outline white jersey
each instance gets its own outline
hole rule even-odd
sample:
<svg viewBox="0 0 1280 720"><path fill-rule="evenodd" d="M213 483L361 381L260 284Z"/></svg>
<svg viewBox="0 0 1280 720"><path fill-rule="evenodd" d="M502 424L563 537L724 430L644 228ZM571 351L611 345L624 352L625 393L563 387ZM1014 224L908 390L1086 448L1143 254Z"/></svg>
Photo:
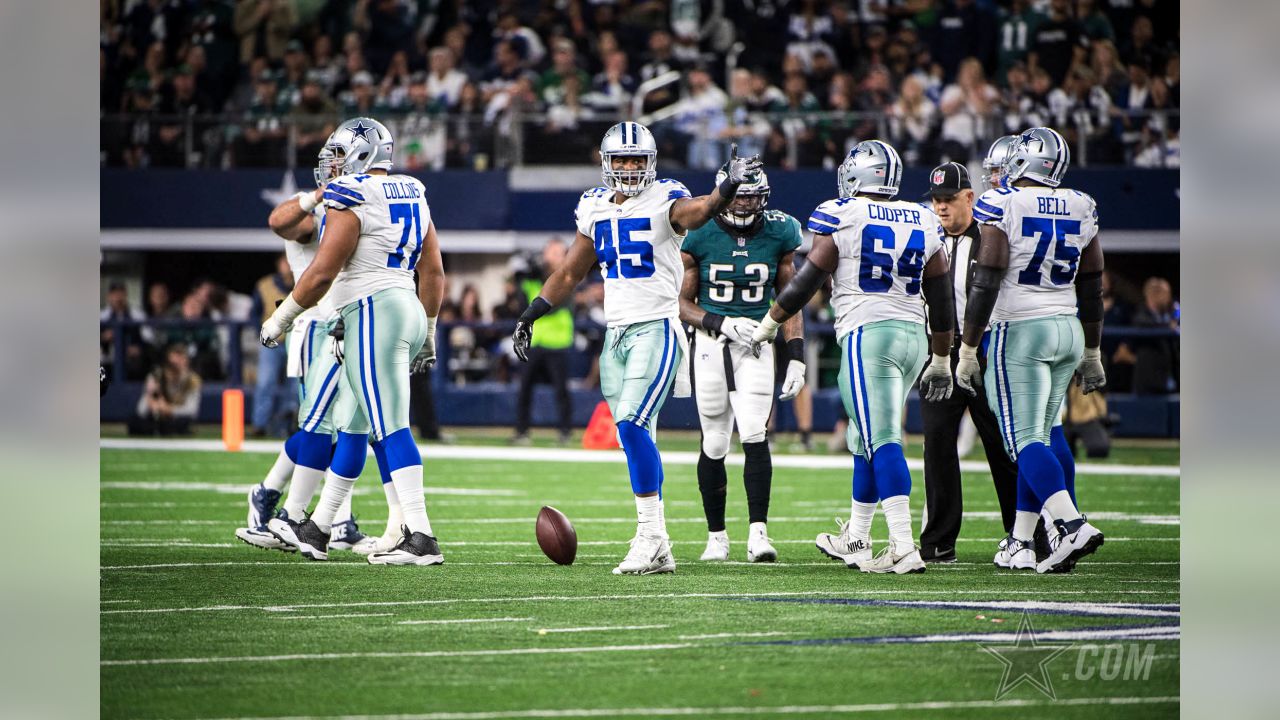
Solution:
<svg viewBox="0 0 1280 720"><path fill-rule="evenodd" d="M841 337L862 325L883 320L901 320L923 324L926 317L921 285L924 268L932 257L943 249L942 232L937 215L917 203L896 200L878 201L863 196L825 201L812 214L807 225L812 232L832 235L839 251L839 261L833 280L832 304L835 310L837 336Z"/></svg>
<svg viewBox="0 0 1280 720"><path fill-rule="evenodd" d="M334 281L326 296L328 305L336 310L387 288L415 289L413 273L421 253L431 219L424 186L418 179L404 175L377 175L361 174L344 176L329 182L324 193L324 207L352 211L360 221L360 233L356 248Z"/></svg>
<svg viewBox="0 0 1280 720"><path fill-rule="evenodd" d="M1074 283L1081 254L1098 233L1096 202L1089 195L1068 189L1043 186L992 188L984 193L975 204L974 214L980 223L998 227L1007 234L1009 245L1009 262L991 318L992 322L1009 321L1078 314Z"/></svg>
<svg viewBox="0 0 1280 720"><path fill-rule="evenodd" d="M289 240L284 241L285 255L296 283L315 259L323 232L325 217L325 210L323 204L318 204L311 213L315 227L310 241L305 243ZM327 294L316 306L309 308L297 317L294 324L295 328L303 327L313 320L325 321L334 311L326 304Z"/></svg>
<svg viewBox="0 0 1280 720"><path fill-rule="evenodd" d="M593 240L600 271L604 281L604 307L607 326L614 327L665 318L679 318L679 297L684 271L680 250L684 234L678 233L671 226L669 214L671 204L677 199L691 196L684 185L674 180L663 179L619 205L613 202L614 191L603 187L592 188L583 194L574 213L578 232Z"/></svg>

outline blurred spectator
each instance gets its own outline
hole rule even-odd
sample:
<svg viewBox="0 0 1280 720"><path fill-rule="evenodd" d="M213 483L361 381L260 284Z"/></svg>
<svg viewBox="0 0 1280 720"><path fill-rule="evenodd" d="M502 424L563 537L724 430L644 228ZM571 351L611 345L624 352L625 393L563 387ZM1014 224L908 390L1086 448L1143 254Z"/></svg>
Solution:
<svg viewBox="0 0 1280 720"><path fill-rule="evenodd" d="M237 165L249 167L278 167L284 165L285 142L287 130L282 120L290 109L278 98L277 77L274 71L264 69L256 79L253 100L246 115L246 123L236 143L235 152Z"/></svg>
<svg viewBox="0 0 1280 720"><path fill-rule="evenodd" d="M258 351L258 360L251 418L250 436L260 438L268 435L283 436L288 430L290 412L296 411L297 391L296 379L285 377L288 354L285 343L273 348L263 346ZM252 318L265 322L275 310L277 305L289 295L295 280L285 255L281 252L276 259L276 271L259 279L255 285Z"/></svg>
<svg viewBox="0 0 1280 720"><path fill-rule="evenodd" d="M406 105L397 110L403 114L393 130L398 141L398 164L405 169L414 170L425 167L440 169L444 167L446 155L445 123L436 116L443 109L429 97L426 76L422 73L417 73L410 80Z"/></svg>
<svg viewBox="0 0 1280 720"><path fill-rule="evenodd" d="M945 80L954 81L960 71L962 62L969 58L976 58L984 69L994 70L996 44L993 35L996 21L993 15L974 0L946 0L939 10L931 44L933 58L942 66Z"/></svg>
<svg viewBox="0 0 1280 720"><path fill-rule="evenodd" d="M237 0L234 17L235 34L240 37L240 63L246 64L255 57L265 57L274 62L281 60L293 28L297 21L297 15L292 0Z"/></svg>
<svg viewBox="0 0 1280 720"><path fill-rule="evenodd" d="M681 101L673 118L675 134L683 142L687 143L686 164L690 169L715 170L725 161L723 144L718 139L728 126L725 108L728 103L728 95L713 83L707 65L699 65L690 69L687 75L688 92Z"/></svg>
<svg viewBox="0 0 1280 720"><path fill-rule="evenodd" d="M315 164L317 155L335 128L333 117L338 112L334 104L324 92L319 76L309 73L303 85L299 103L291 110L291 117L295 122L297 130L296 145L296 162L298 166L304 167Z"/></svg>
<svg viewBox="0 0 1280 720"><path fill-rule="evenodd" d="M669 71L682 69L673 54L673 40L671 34L664 30L658 30L650 34L648 41L648 53L639 72L639 79L642 84ZM672 87L668 86L651 92L645 99L644 111L648 112L668 105L677 100Z"/></svg>
<svg viewBox="0 0 1280 720"><path fill-rule="evenodd" d="M1112 24L1103 11L1099 0L1077 0L1077 11L1076 16L1080 22L1081 30L1091 43L1100 40L1115 41L1115 34Z"/></svg>
<svg viewBox="0 0 1280 720"><path fill-rule="evenodd" d="M547 108L547 118L545 130L548 134L565 133L577 130L580 121L594 117L594 112L582 104L580 94L581 82L579 74L565 76L559 87L559 101ZM581 140L581 148L583 152L568 152L569 157L586 157L587 149L594 145L594 138L578 135L573 140ZM565 145L561 143L559 148L563 149Z"/></svg>
<svg viewBox="0 0 1280 720"><path fill-rule="evenodd" d="M431 51L429 57L429 71L427 75L425 87L427 95L438 111L454 110L460 101L463 88L467 83L467 76L455 67L456 63L453 51L446 47L438 47Z"/></svg>
<svg viewBox="0 0 1280 720"><path fill-rule="evenodd" d="M146 355L146 347L141 326L126 326L119 331L124 345L124 362L126 378L132 380L140 379L144 374L147 360ZM100 322L104 324L118 322L141 322L147 318L141 311L129 306L126 286L118 281L113 281L108 288L107 303L100 315ZM115 360L116 329L112 327L104 327L100 331L101 358L99 363L108 368L112 368Z"/></svg>
<svg viewBox="0 0 1280 720"><path fill-rule="evenodd" d="M589 77L577 64L576 52L572 41L563 38L556 41L552 55L552 66L541 75L537 84L537 90L543 102L550 106L563 104L565 91L563 86L567 77L573 77L576 81L576 89L579 94L589 86Z"/></svg>
<svg viewBox="0 0 1280 720"><path fill-rule="evenodd" d="M1107 427L1109 423L1106 396L1105 392L1096 392L1086 395L1082 393L1078 384L1073 382L1068 385L1068 391L1066 400L1067 412L1063 426L1065 436L1074 454L1077 441L1083 442L1086 456L1091 459L1100 459L1108 457L1111 447L1111 439Z"/></svg>
<svg viewBox="0 0 1280 720"><path fill-rule="evenodd" d="M317 36L313 42L311 55L312 67L311 74L318 79L327 94L332 94L337 86L342 73L343 59L334 54L333 41L330 36L322 34Z"/></svg>
<svg viewBox="0 0 1280 720"><path fill-rule="evenodd" d="M1090 58L1090 66L1098 83L1112 98L1116 97L1127 81L1126 68L1121 64L1119 55L1113 43L1106 40L1098 40L1091 43Z"/></svg>
<svg viewBox="0 0 1280 720"><path fill-rule="evenodd" d="M955 83L946 87L939 103L942 119L940 138L943 161L952 160L963 161L971 156L975 149L977 140L990 134L985 129L987 120L995 110L999 95L995 88L986 82L980 62L975 58L969 58L961 63Z"/></svg>
<svg viewBox="0 0 1280 720"><path fill-rule="evenodd" d="M151 318L163 318L173 316L176 309L172 305L171 296L168 286L163 283L154 283L148 288L147 301L147 312Z"/></svg>
<svg viewBox="0 0 1280 720"><path fill-rule="evenodd" d="M220 0L201 0L193 17L191 31L192 53L198 52L204 64L203 70L199 67L200 63L187 59L202 75L208 85L208 90L216 107L221 107L231 93L239 65L234 26L234 13L229 4Z"/></svg>
<svg viewBox="0 0 1280 720"><path fill-rule="evenodd" d="M1040 67L1046 71L1055 85L1062 83L1072 65L1083 60L1087 41L1078 22L1072 17L1071 0L1050 0L1049 18L1037 25L1032 35L1033 39L1028 57L1029 66L1033 68Z"/></svg>
<svg viewBox="0 0 1280 720"><path fill-rule="evenodd" d="M559 411L558 434L561 446L569 441L571 407L568 386L568 351L574 342L574 318L570 308L561 306L534 322L532 343L528 352L528 362L523 364L517 407L517 418L513 444L529 444L528 431L530 424L533 386L543 378L553 386ZM523 280L520 284L527 304L539 295L546 278L564 262L567 250L563 242L554 237L544 248L537 276Z"/></svg>
<svg viewBox="0 0 1280 720"><path fill-rule="evenodd" d="M624 113L629 111L629 104L637 86L635 78L627 72L627 55L621 51L613 51L604 57L604 67L592 80L590 92L582 100L597 112L606 113Z"/></svg>
<svg viewBox="0 0 1280 720"><path fill-rule="evenodd" d="M1140 394L1158 394L1176 391L1179 356L1177 339L1165 337L1153 338L1141 338L1134 341L1136 360L1134 370L1134 392ZM1170 283L1163 278L1151 277L1143 284L1143 304L1134 314L1133 323L1135 327L1168 329L1177 332L1180 328L1180 311L1178 303L1174 300Z"/></svg>
<svg viewBox="0 0 1280 720"><path fill-rule="evenodd" d="M1005 85L1007 72L1017 63L1025 61L1036 29L1046 18L1032 6L1031 0L1012 0L1011 6L1005 13L998 31L999 35L997 81Z"/></svg>
<svg viewBox="0 0 1280 720"><path fill-rule="evenodd" d="M518 16L512 12L505 12L498 17L494 32L494 38L510 43L524 67L532 69L540 65L546 54L546 49L541 39L532 29L521 24Z"/></svg>
<svg viewBox="0 0 1280 720"><path fill-rule="evenodd" d="M934 156L931 146L937 114L937 107L925 96L923 84L917 76L909 76L902 81L898 99L890 108L890 121L891 135L895 147L899 150L907 164L921 164L922 159Z"/></svg>
<svg viewBox="0 0 1280 720"><path fill-rule="evenodd" d="M388 109L378 96L374 85L373 76L368 72L362 70L354 75L351 81L351 90L343 96L342 116L346 118L358 116L371 117L383 114Z"/></svg>
<svg viewBox="0 0 1280 720"><path fill-rule="evenodd" d="M402 51L392 55L390 62L378 89L377 94L382 103L389 108L397 108L402 106L407 102L408 88L410 77L408 58L407 54Z"/></svg>
<svg viewBox="0 0 1280 720"><path fill-rule="evenodd" d="M147 375L134 418L128 424L129 435L153 435L166 436L191 434L191 425L198 415L202 381L200 375L192 370L186 349L178 343L167 348L162 365Z"/></svg>
<svg viewBox="0 0 1280 720"><path fill-rule="evenodd" d="M166 86L157 111L161 123L156 130L156 136L151 146L150 161L152 166L182 167L187 163L189 152L195 154L193 160L197 161L203 152L203 139L200 126L193 123L192 116L212 111L212 102L208 97L198 93L193 68L183 63L170 74L170 83ZM186 146L189 138L191 147ZM186 136L189 129L192 136Z"/></svg>
<svg viewBox="0 0 1280 720"><path fill-rule="evenodd" d="M403 0L358 0L354 16L354 27L365 35L365 51L370 70L379 76L386 73L393 57L398 53L412 51L414 43L414 27L412 21L410 3Z"/></svg>
<svg viewBox="0 0 1280 720"><path fill-rule="evenodd" d="M508 41L501 41L495 45L493 62L483 76L481 82L482 95L486 103L491 102L494 97L509 90L522 75L522 68L520 58L512 43Z"/></svg>
<svg viewBox="0 0 1280 720"><path fill-rule="evenodd" d="M758 112L752 86L753 74L746 69L738 68L732 72L730 84L729 125L721 136L723 142L737 142L739 156L764 155L765 143L770 132L770 126L766 118Z"/></svg>

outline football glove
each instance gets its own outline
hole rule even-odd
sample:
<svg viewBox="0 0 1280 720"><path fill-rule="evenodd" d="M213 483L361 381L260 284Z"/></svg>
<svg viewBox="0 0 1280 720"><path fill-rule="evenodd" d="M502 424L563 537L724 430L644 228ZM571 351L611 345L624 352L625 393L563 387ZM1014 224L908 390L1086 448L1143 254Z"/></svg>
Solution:
<svg viewBox="0 0 1280 720"><path fill-rule="evenodd" d="M528 352L532 339L532 322L522 320L518 320L512 336L514 352L522 362L528 362Z"/></svg>
<svg viewBox="0 0 1280 720"><path fill-rule="evenodd" d="M1080 378L1080 385L1082 394L1087 394L1103 388L1106 384L1105 370L1102 364L1099 348L1085 348L1078 370Z"/></svg>
<svg viewBox="0 0 1280 720"><path fill-rule="evenodd" d="M424 374L433 367L436 361L435 330L435 318L427 317L427 331L422 349L412 361L410 368L411 375Z"/></svg>
<svg viewBox="0 0 1280 720"><path fill-rule="evenodd" d="M925 399L935 403L951 397L953 380L950 365L950 357L934 355L921 377L920 390Z"/></svg>
<svg viewBox="0 0 1280 720"><path fill-rule="evenodd" d="M720 328L721 335L730 342L734 342L750 348L753 342L753 336L759 324L755 321L741 317L726 317Z"/></svg>
<svg viewBox="0 0 1280 720"><path fill-rule="evenodd" d="M724 168L728 181L734 184L741 184L749 182L753 182L757 179L762 168L762 162L758 154L747 158L741 158L737 156L737 147L736 143L731 146L731 156Z"/></svg>
<svg viewBox="0 0 1280 720"><path fill-rule="evenodd" d="M265 321L260 330L260 341L266 348L277 348L284 336L292 326L294 321L305 309L296 302L290 294L280 301L272 315Z"/></svg>
<svg viewBox="0 0 1280 720"><path fill-rule="evenodd" d="M972 396L977 394L976 388L982 385L982 377L981 368L977 358L977 348L961 343L959 354L959 360L955 373L955 384Z"/></svg>
<svg viewBox="0 0 1280 720"><path fill-rule="evenodd" d="M345 332L345 322L340 316L333 327L328 333L333 339L332 353L336 361L341 365L344 360Z"/></svg>
<svg viewBox="0 0 1280 720"><path fill-rule="evenodd" d="M776 336L780 324L767 313L756 327L751 338L751 348L754 356L759 357L761 345L767 342L772 342Z"/></svg>
<svg viewBox="0 0 1280 720"><path fill-rule="evenodd" d="M805 384L805 375L806 367L804 363L794 359L789 361L778 399L784 401L793 400L800 392Z"/></svg>

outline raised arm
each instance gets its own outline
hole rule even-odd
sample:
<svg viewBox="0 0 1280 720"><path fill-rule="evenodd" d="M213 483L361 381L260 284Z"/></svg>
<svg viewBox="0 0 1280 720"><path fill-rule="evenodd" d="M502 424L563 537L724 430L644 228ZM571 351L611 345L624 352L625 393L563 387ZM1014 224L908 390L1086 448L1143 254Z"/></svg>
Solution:
<svg viewBox="0 0 1280 720"><path fill-rule="evenodd" d="M570 248L562 265L554 271L544 284L539 294L519 318L513 336L514 350L521 361L527 362L527 352L532 339L532 326L535 321L569 298L573 290L585 277L587 273L597 261L594 243L590 238L578 231L573 244Z"/></svg>
<svg viewBox="0 0 1280 720"><path fill-rule="evenodd" d="M832 236L828 234L814 233L812 248L805 263L778 295L774 305L762 321L753 338L756 343L771 342L782 324L801 310L836 269L839 258L839 251Z"/></svg>
<svg viewBox="0 0 1280 720"><path fill-rule="evenodd" d="M731 157L724 169L727 175L726 179L708 195L678 199L670 205L669 216L672 228L678 233L700 227L726 209L733 200L740 185L756 175L762 167L762 163L758 155L747 158L740 158L736 156L737 147L735 143L731 148Z"/></svg>
<svg viewBox="0 0 1280 720"><path fill-rule="evenodd" d="M360 220L353 212L331 208L326 211L324 242L320 244L315 258L297 281L293 290L281 303L263 325L260 336L262 343L268 347L276 347L279 341L292 325L295 318L306 309L315 305L326 293L339 272L355 250L360 232Z"/></svg>
<svg viewBox="0 0 1280 720"><path fill-rule="evenodd" d="M269 216L268 223L273 232L284 239L309 244L315 228L312 211L322 198L323 188L318 188L314 191L304 191L299 193L275 207Z"/></svg>
<svg viewBox="0 0 1280 720"><path fill-rule="evenodd" d="M1079 370L1082 393L1087 394L1104 387L1106 383L1105 371L1101 361L1100 346L1103 323L1102 273L1105 268L1104 256L1099 235L1095 236L1083 251L1078 274L1075 283L1079 318L1082 324L1084 336L1084 349Z"/></svg>

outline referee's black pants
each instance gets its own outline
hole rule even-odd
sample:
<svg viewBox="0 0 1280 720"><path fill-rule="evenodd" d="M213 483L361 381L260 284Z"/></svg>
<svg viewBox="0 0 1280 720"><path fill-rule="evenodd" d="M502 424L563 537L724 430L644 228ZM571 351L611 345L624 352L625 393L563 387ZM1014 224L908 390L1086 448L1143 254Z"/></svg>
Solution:
<svg viewBox="0 0 1280 720"><path fill-rule="evenodd" d="M1017 466L1005 451L997 420L987 402L982 386L973 397L956 385L950 398L933 403L921 397L921 406L924 434L924 471L926 494L926 514L919 544L926 555L943 554L954 551L961 526L963 508L961 476L957 446L960 425L965 409L969 410L984 448L993 480L1006 534L1012 531L1016 509Z"/></svg>
<svg viewBox="0 0 1280 720"><path fill-rule="evenodd" d="M571 426L571 400L568 387L568 349L553 349L537 346L528 348L528 362L524 364L517 402L517 411L516 434L523 435L528 432L531 416L531 404L534 386L540 377L545 377L553 387L558 408L558 431L563 434L569 434Z"/></svg>

